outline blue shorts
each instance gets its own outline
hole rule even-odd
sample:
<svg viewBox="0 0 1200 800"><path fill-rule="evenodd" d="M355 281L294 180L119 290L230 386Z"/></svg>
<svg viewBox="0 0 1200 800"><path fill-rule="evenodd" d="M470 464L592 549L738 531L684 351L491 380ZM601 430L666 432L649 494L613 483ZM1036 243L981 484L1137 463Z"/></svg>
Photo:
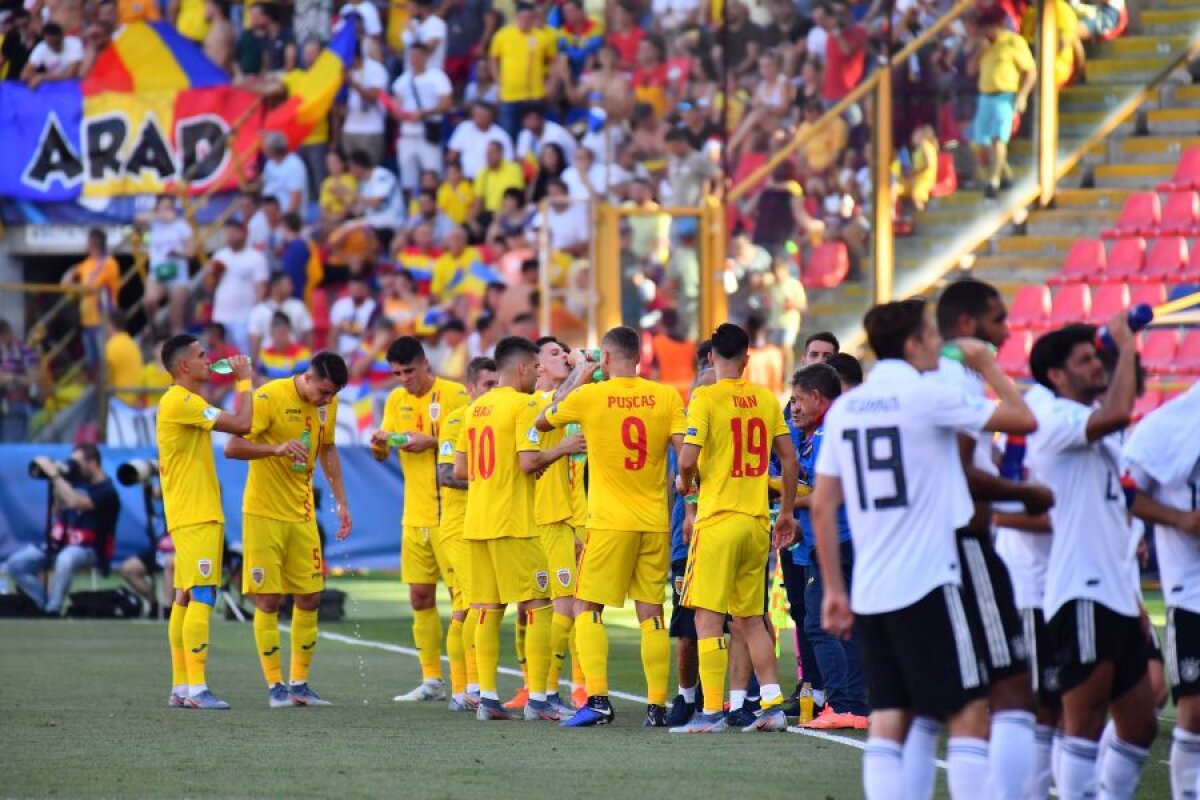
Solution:
<svg viewBox="0 0 1200 800"><path fill-rule="evenodd" d="M1011 136L1015 111L1015 93L980 94L972 129L972 139L975 144L981 146L990 146L995 140L1007 144Z"/></svg>

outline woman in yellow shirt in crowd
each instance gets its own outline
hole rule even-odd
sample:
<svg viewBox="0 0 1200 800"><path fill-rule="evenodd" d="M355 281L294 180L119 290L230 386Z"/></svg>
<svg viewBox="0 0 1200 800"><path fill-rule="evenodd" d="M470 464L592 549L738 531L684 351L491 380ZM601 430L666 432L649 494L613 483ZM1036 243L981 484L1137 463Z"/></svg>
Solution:
<svg viewBox="0 0 1200 800"><path fill-rule="evenodd" d="M353 175L348 172L345 157L338 150L330 150L326 157L326 167L328 175L321 184L319 199L322 222L337 224L345 220L357 195L357 181Z"/></svg>

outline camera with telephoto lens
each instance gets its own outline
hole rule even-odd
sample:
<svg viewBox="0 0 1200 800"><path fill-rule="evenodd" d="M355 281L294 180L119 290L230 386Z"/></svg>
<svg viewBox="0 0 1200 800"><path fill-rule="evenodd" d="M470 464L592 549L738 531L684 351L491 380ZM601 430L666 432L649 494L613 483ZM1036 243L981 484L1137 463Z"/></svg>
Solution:
<svg viewBox="0 0 1200 800"><path fill-rule="evenodd" d="M117 470L116 475L119 482L125 486L131 486L148 483L159 474L159 465L157 461L152 459L135 459L120 465Z"/></svg>
<svg viewBox="0 0 1200 800"><path fill-rule="evenodd" d="M81 479L82 473L80 465L73 460L57 461L52 462L58 474L62 475L69 483L74 483ZM28 466L28 474L31 479L48 480L50 477L36 461L31 461Z"/></svg>

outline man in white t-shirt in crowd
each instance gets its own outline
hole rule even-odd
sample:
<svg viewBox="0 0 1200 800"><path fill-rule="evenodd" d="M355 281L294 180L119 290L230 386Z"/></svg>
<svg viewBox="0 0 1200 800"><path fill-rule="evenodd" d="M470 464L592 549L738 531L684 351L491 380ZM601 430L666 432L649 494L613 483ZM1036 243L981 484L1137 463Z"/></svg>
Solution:
<svg viewBox="0 0 1200 800"><path fill-rule="evenodd" d="M381 166L377 166L366 151L356 150L349 153L349 170L358 183L358 197L355 204L355 210L373 227L393 228L401 223L403 217L401 200L396 177L391 171Z"/></svg>
<svg viewBox="0 0 1200 800"><path fill-rule="evenodd" d="M383 26L379 12L372 0L360 0L360 2L345 3L339 10L338 15L343 22L352 14L357 15L357 22L360 32L371 42L382 47Z"/></svg>
<svg viewBox="0 0 1200 800"><path fill-rule="evenodd" d="M564 252L576 257L580 257L587 253L591 228L587 204L573 201L568 195L566 185L560 178L554 178L547 182L547 206L545 216L539 211L532 220L531 229L537 232L544 223L548 229L550 248L552 252Z"/></svg>
<svg viewBox="0 0 1200 800"><path fill-rule="evenodd" d="M360 149L369 155L372 165L381 163L385 152L385 115L382 107L378 102L379 93L387 90L389 77L386 68L380 63L364 54L361 42L356 48L352 69L346 79L350 88L342 131L342 149L348 154Z"/></svg>
<svg viewBox="0 0 1200 800"><path fill-rule="evenodd" d="M224 227L226 245L213 254L207 269L215 271L217 283L213 299L212 320L225 326L227 340L242 353L249 353L249 314L254 305L265 297L270 272L264 254L247 246L246 228L243 222L235 218L229 218Z"/></svg>
<svg viewBox="0 0 1200 800"><path fill-rule="evenodd" d="M273 271L280 267L285 230L283 224L283 216L278 198L268 194L259 201L257 209L247 222L247 246L261 253L266 257L269 270Z"/></svg>
<svg viewBox="0 0 1200 800"><path fill-rule="evenodd" d="M476 174L486 166L487 146L489 142L496 141L502 146L504 161L513 160L513 146L512 139L506 131L495 123L493 108L486 103L478 102L471 107L471 118L460 123L455 129L447 145L449 158L459 160L465 177L473 180Z"/></svg>
<svg viewBox="0 0 1200 800"><path fill-rule="evenodd" d="M968 366L982 377L999 399L998 405L923 374L937 370L943 341L920 298L874 306L863 319L869 343L879 360L866 383L835 400L825 419L825 442L818 457L811 513L824 588L822 624L829 633L846 639L854 626L863 643L873 712L863 762L865 795L869 799L915 796L905 786L904 742L914 714L945 720L949 723L948 774L951 797L974 800L987 795L988 774L986 731L972 727L974 707L986 703L987 675L979 655L983 643L970 629L962 597L962 572L954 533L971 519L973 508L959 457L958 432L987 430L1026 434L1037 425L1016 387L1000 370L985 343L974 339L958 339ZM848 513L855 555L851 598L847 594L841 568L836 512L843 502Z"/></svg>
<svg viewBox="0 0 1200 800"><path fill-rule="evenodd" d="M190 293L190 282L188 265L192 252L193 233L189 224L179 216L174 196L165 194L157 198L154 211L149 220L147 243L149 272L144 297L147 317L152 327L159 329L156 318L159 307L165 298L168 302L168 319L167 332L171 335L183 332L187 303Z"/></svg>
<svg viewBox="0 0 1200 800"><path fill-rule="evenodd" d="M366 275L359 273L350 275L347 295L337 300L330 309L330 323L338 352L347 358L355 353L378 308L376 301L370 295L370 285Z"/></svg>
<svg viewBox="0 0 1200 800"><path fill-rule="evenodd" d="M572 199L587 201L604 198L608 189L608 168L604 165L596 163L594 153L588 147L581 147L577 150L574 163L563 172L561 178L568 188L568 193Z"/></svg>
<svg viewBox="0 0 1200 800"><path fill-rule="evenodd" d="M297 213L303 216L307 213L308 198L308 179L307 170L301 158L294 153L290 153L286 137L281 133L274 131L267 135L264 147L266 158L262 174L263 186L262 190L264 195L275 198L278 202L281 214L288 213Z"/></svg>
<svg viewBox="0 0 1200 800"><path fill-rule="evenodd" d="M21 79L33 88L46 81L57 81L78 78L85 52L81 40L75 36L65 36L60 24L50 22L43 29L43 39L34 47L22 72Z"/></svg>
<svg viewBox="0 0 1200 800"><path fill-rule="evenodd" d="M307 345L311 344L312 318L304 302L293 296L293 283L290 276L283 272L276 272L271 274L267 297L250 311L248 323L250 348L247 352L253 358L257 359L260 348L269 340L273 316L278 312L287 316L291 332L297 340Z"/></svg>
<svg viewBox="0 0 1200 800"><path fill-rule="evenodd" d="M444 69L446 48L447 26L443 19L434 13L434 0L414 0L411 6L412 16L402 36L406 54L406 69L412 69L412 45L423 44L428 55L428 69L440 71Z"/></svg>
<svg viewBox="0 0 1200 800"><path fill-rule="evenodd" d="M392 83L391 93L399 110L400 129L397 144L397 153L401 186L408 195L415 193L419 185L420 174L424 171L433 171L440 175L443 170L443 144L441 136L445 113L450 109L453 87L444 70L427 65L430 59L428 47L423 43L413 43L407 47L409 69Z"/></svg>
<svg viewBox="0 0 1200 800"><path fill-rule="evenodd" d="M516 146L516 156L519 161L524 161L531 155L536 159L546 144L557 144L562 150L567 165L572 164L577 146L577 141L564 127L546 117L543 109L534 107L525 112L522 122L522 128L517 137Z"/></svg>

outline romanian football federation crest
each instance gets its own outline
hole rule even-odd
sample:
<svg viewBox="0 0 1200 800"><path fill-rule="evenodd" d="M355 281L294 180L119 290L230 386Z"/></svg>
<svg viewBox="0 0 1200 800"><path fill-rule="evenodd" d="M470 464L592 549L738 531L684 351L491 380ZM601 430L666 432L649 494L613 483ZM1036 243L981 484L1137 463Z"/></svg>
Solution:
<svg viewBox="0 0 1200 800"><path fill-rule="evenodd" d="M432 402L429 406L428 412L431 421L436 422L440 416L440 403Z"/></svg>
<svg viewBox="0 0 1200 800"><path fill-rule="evenodd" d="M328 406L321 406L317 408L318 419L323 426L326 423L328 414Z"/></svg>
<svg viewBox="0 0 1200 800"><path fill-rule="evenodd" d="M535 574L535 582L539 591L546 591L548 584L548 572L539 570Z"/></svg>
<svg viewBox="0 0 1200 800"><path fill-rule="evenodd" d="M202 577L206 578L211 577L213 565L211 559L200 559L197 565L199 573Z"/></svg>
<svg viewBox="0 0 1200 800"><path fill-rule="evenodd" d="M570 569L566 568L557 569L556 576L558 581L562 587L566 588L570 586L572 577Z"/></svg>
<svg viewBox="0 0 1200 800"><path fill-rule="evenodd" d="M251 570L251 578L254 583L261 586L265 578L265 569L260 567L256 567Z"/></svg>

